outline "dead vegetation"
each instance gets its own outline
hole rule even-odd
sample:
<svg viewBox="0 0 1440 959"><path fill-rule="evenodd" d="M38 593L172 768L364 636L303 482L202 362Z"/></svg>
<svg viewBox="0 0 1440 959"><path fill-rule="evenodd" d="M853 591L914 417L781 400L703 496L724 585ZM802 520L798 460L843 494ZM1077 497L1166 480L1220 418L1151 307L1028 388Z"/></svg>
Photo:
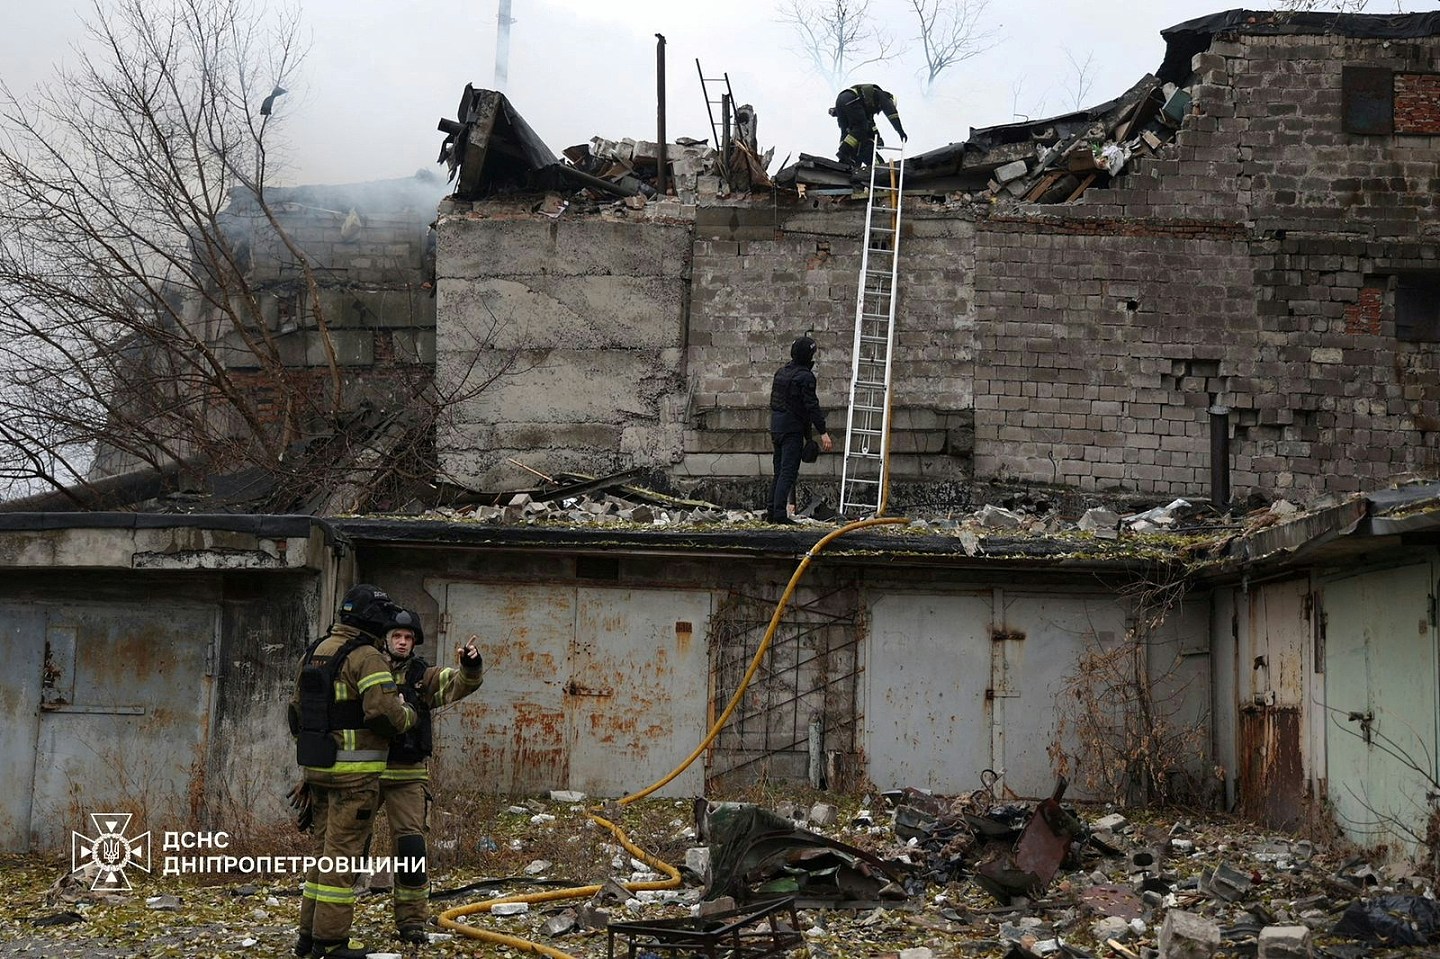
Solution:
<svg viewBox="0 0 1440 959"><path fill-rule="evenodd" d="M1012 955L1016 944L1034 952L1053 939L1080 955L1142 955L1153 946L1167 913L1180 909L1218 924L1225 955L1253 953L1259 928L1282 923L1311 927L1316 946L1332 955L1399 955L1402 951L1380 945L1360 947L1328 932L1348 904L1380 893L1413 894L1427 887L1412 866L1359 860L1347 848L1256 831L1228 817L1178 818L1141 810L1097 833L1116 854L1086 845L1077 868L1068 868L1037 898L1000 906L968 878L926 887L888 908L800 911L810 959L893 959L904 949L928 949L933 957ZM299 902L295 877L212 876L188 878L141 876L130 896L101 896L55 886L64 866L56 860L10 857L0 861L0 890L9 905L0 923L0 955L44 954L55 959L118 955L235 957L287 953ZM631 880L635 868L628 855L583 815L590 803L509 800L470 792L441 798L435 809L435 911L500 895L551 888L535 882ZM756 801L770 808L825 799L841 807L836 824L815 830L898 862L915 854L898 836L875 793L844 796L764 783L724 798ZM621 819L635 841L673 862L684 862L684 850L693 844L691 799L647 799L626 809ZM592 929L547 938L542 924L578 902L555 902L516 916L475 918L483 926L534 939L586 959L605 955L605 935ZM361 898L355 931L375 949L401 952L390 936L389 895L373 892ZM680 902L655 893L608 907L617 919L685 916L699 888L689 884ZM422 950L424 955L495 957L514 953L463 939L441 939ZM1081 806L1075 810L1092 829L1112 807ZM148 899L176 896L175 908L156 909ZM1237 890L1216 881L1215 875L1236 877ZM873 806L872 821L858 814Z"/></svg>

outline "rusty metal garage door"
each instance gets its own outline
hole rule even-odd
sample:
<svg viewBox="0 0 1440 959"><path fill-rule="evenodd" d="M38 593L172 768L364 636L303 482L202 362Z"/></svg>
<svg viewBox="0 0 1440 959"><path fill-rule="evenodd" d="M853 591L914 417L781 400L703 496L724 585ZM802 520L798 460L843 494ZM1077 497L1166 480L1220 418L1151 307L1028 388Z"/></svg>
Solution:
<svg viewBox="0 0 1440 959"><path fill-rule="evenodd" d="M28 741L14 743L17 754L28 749L34 757L32 777L16 789L30 788L29 842L36 849L54 849L68 844L70 830L88 828L90 812L131 812L148 830L181 829L196 821L205 786L206 747L211 726L212 679L218 615L213 608L175 605L132 606L68 604L61 606L20 606L0 608L0 621L25 624L34 632L20 639L28 674L18 678L38 705ZM12 796L5 805L16 810L21 804Z"/></svg>
<svg viewBox="0 0 1440 959"><path fill-rule="evenodd" d="M986 692L991 680L991 643L992 595L988 593L954 596L890 594L879 597L872 606L872 634L867 650L864 682L866 701L865 743L871 778L882 788L912 786L952 794L977 788L981 771L991 766L990 713Z"/></svg>
<svg viewBox="0 0 1440 959"><path fill-rule="evenodd" d="M457 707L441 738L451 737L437 761L447 777L463 776L484 787L517 795L572 788L594 795L616 796L648 785L673 769L699 742L706 730L708 663L704 639L713 601L709 592L512 584L451 583L446 586L445 617L452 637L478 633L486 668L485 687ZM703 792L703 767L698 762L666 787L660 795L696 795Z"/></svg>

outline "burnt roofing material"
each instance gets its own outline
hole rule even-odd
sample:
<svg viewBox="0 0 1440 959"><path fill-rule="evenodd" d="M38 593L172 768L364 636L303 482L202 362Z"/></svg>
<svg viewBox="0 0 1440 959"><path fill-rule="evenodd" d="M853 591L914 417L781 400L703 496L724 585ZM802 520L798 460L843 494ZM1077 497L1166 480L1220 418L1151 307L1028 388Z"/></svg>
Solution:
<svg viewBox="0 0 1440 959"><path fill-rule="evenodd" d="M1158 75L1162 81L1183 84L1190 75L1192 56L1208 49L1213 38L1219 34L1282 35L1333 35L1366 39L1415 38L1440 35L1440 13L1404 14L1346 14L1330 12L1295 12L1236 9L1189 20L1160 31L1167 44L1166 54Z"/></svg>

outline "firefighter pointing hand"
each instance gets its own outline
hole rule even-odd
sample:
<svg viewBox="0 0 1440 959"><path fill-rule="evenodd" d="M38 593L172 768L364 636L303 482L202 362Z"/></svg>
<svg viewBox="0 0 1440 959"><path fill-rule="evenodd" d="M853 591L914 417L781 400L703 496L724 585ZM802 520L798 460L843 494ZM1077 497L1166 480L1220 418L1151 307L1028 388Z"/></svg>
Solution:
<svg viewBox="0 0 1440 959"><path fill-rule="evenodd" d="M412 611L397 608L385 629L385 649L395 681L408 705L415 709L418 718L413 728L391 742L387 764L380 781L380 801L389 818L396 868L394 892L394 917L400 939L406 943L425 944L429 894L428 871L423 864L427 852L428 810L433 799L428 783L428 759L432 751L432 711L466 697L482 685L482 662L475 635L463 646L457 646L459 668L431 666L413 651L425 641L419 616Z"/></svg>
<svg viewBox="0 0 1440 959"><path fill-rule="evenodd" d="M479 670L481 666L481 656L476 644L478 636L472 634L465 645L455 647L459 663L463 667Z"/></svg>

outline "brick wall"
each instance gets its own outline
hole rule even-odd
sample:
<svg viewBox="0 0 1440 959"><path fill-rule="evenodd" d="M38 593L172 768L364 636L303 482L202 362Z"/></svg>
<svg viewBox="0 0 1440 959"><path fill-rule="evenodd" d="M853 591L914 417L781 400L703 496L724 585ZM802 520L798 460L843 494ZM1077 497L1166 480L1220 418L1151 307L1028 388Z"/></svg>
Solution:
<svg viewBox="0 0 1440 959"><path fill-rule="evenodd" d="M1394 77L1394 125L1397 134L1440 135L1440 73L1410 73L1398 72Z"/></svg>
<svg viewBox="0 0 1440 959"><path fill-rule="evenodd" d="M1136 161L1110 189L1092 188L1077 205L1035 206L977 218L964 208L909 202L902 242L893 395L896 502L956 505L976 482L1015 481L1165 497L1209 494L1209 406L1231 408L1233 487L1298 498L1384 485L1398 471L1439 469L1440 343L1396 341L1396 287L1407 274L1440 275L1440 235L1434 228L1437 171L1431 135L1343 133L1340 70L1348 61L1395 70L1397 125L1414 129L1437 86L1424 71L1440 44L1329 37L1243 36L1216 42L1194 60L1193 109L1161 156ZM478 298L551 313L546 285L563 278L566 301L600 305L617 278L635 275L636 250L680 264L672 270L646 267L664 296L634 301L655 316L579 310L575 328L588 331L597 318L631 332L678 324L639 351L622 333L580 335L581 346L531 381L546 395L588 396L598 376L640 397L633 416L533 419L525 430L504 432L514 410L476 403L458 433L472 451L567 448L559 460L589 469L648 464L723 502L754 503L769 479L768 390L793 338L811 328L820 342L819 392L838 440L843 431L863 207L813 198L701 207L683 240L654 223L609 227L470 219L454 224L474 251L448 263L442 235L442 300L474 315ZM834 484L839 456L803 469L801 483ZM560 347L547 319L536 346Z"/></svg>

